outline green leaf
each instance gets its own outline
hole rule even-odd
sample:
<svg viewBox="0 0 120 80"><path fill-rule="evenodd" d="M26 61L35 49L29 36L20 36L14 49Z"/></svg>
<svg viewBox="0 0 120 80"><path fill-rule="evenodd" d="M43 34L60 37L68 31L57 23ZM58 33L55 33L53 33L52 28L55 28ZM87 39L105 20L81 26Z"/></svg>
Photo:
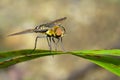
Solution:
<svg viewBox="0 0 120 80"><path fill-rule="evenodd" d="M118 49L114 50L82 50L78 51L66 52L60 52L56 51L58 52L54 51L50 52L49 50L35 50L35 51L31 53L32 50L22 50L12 51L4 52L0 52L0 68L5 68L15 64L18 63L29 60L34 59L40 57L52 55L65 54L70 54L81 57L87 59L96 64L110 71L119 76L120 76L120 50L116 50Z"/></svg>
<svg viewBox="0 0 120 80"><path fill-rule="evenodd" d="M73 53L72 54L77 56L82 57L89 60L94 63L110 71L119 76L120 76L120 50L86 50L82 51L73 51Z"/></svg>
<svg viewBox="0 0 120 80"><path fill-rule="evenodd" d="M44 56L52 55L56 55L62 53L60 52L51 52L48 50L35 50L33 53L32 50L18 50L16 51L12 51L4 52L0 52L0 68L5 68L15 64L21 62L33 59Z"/></svg>

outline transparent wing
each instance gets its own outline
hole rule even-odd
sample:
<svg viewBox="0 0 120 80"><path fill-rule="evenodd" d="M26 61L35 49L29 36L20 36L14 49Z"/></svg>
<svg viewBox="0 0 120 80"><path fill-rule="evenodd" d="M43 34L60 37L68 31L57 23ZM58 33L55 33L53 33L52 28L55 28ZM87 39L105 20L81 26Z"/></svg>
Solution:
<svg viewBox="0 0 120 80"><path fill-rule="evenodd" d="M67 17L63 17L63 18L58 19L51 22L45 24L47 28L48 27L52 27L59 24L63 21L67 19Z"/></svg>
<svg viewBox="0 0 120 80"><path fill-rule="evenodd" d="M34 29L29 29L19 32L8 35L9 36L22 35L20 34L32 33L34 32Z"/></svg>
<svg viewBox="0 0 120 80"><path fill-rule="evenodd" d="M49 29L50 29L55 26L58 25L60 25L61 22L67 19L67 17L63 17L65 18L61 18L48 23L39 25L35 27L35 28L37 32L37 29L42 30L46 29L44 30Z"/></svg>
<svg viewBox="0 0 120 80"><path fill-rule="evenodd" d="M67 17L63 17L65 18L61 18L48 23L41 25L36 27L35 29L29 29L19 32L8 35L9 36L19 35L28 33L32 33L36 32L37 34L37 32L42 33L46 32L48 29L48 28L52 28L53 26L57 25L61 22L67 19ZM40 29L41 28L45 28L45 27L49 27L46 29ZM39 28L38 30L37 27ZM43 25L44 27L42 27Z"/></svg>

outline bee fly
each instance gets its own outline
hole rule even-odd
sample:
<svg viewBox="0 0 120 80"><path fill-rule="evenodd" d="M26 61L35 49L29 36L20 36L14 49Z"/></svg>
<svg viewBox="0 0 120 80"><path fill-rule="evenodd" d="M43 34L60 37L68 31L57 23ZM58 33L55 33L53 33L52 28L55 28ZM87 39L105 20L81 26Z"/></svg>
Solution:
<svg viewBox="0 0 120 80"><path fill-rule="evenodd" d="M48 23L36 26L34 29L29 29L16 33L8 35L8 36L12 36L17 35L28 33L41 33L46 35L44 36L37 36L35 40L35 43L33 51L36 49L38 38L46 38L48 43L48 45L50 49L51 52L52 50L52 42L53 42L55 46L55 50L57 50L57 45L59 42L60 40L61 44L61 48L64 50L62 42L62 38L64 35L66 31L65 32L65 28L61 25L61 22L67 19L66 17L62 18L61 18Z"/></svg>

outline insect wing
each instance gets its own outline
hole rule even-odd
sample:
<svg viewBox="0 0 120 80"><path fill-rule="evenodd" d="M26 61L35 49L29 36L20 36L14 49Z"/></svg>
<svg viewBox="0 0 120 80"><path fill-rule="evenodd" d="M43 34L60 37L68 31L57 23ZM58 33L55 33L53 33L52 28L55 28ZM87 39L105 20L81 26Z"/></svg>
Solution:
<svg viewBox="0 0 120 80"><path fill-rule="evenodd" d="M32 33L34 32L34 29L29 29L19 32L8 35L9 36L22 35L20 34Z"/></svg>
<svg viewBox="0 0 120 80"><path fill-rule="evenodd" d="M63 17L65 18L61 18L53 21L46 24L46 27L52 27L59 24L63 21L67 19L67 17Z"/></svg>

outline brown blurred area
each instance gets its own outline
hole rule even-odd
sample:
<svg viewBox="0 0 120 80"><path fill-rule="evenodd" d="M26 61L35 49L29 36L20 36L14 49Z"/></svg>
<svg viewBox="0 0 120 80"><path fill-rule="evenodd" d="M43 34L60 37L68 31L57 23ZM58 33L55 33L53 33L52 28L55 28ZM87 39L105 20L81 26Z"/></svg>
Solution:
<svg viewBox="0 0 120 80"><path fill-rule="evenodd" d="M67 51L76 50L98 49L113 49L120 48L120 35L119 37L120 31L120 0L1 0L0 3L0 50L3 51L13 50L24 49L32 49L34 46L34 40L37 34L28 34L11 37L7 37L8 34L20 31L31 28L33 28L37 25L51 21L60 18L67 16L67 20L63 22L64 27L65 26L67 33L66 33L63 41L65 50ZM44 57L25 62L20 63L16 65L4 70L0 70L0 80L120 80L120 78L108 71L98 66L93 64L87 60L75 56L69 55L58 55L53 58L51 56L47 57ZM39 39L38 45L37 49L49 49L47 45L46 39Z"/></svg>

